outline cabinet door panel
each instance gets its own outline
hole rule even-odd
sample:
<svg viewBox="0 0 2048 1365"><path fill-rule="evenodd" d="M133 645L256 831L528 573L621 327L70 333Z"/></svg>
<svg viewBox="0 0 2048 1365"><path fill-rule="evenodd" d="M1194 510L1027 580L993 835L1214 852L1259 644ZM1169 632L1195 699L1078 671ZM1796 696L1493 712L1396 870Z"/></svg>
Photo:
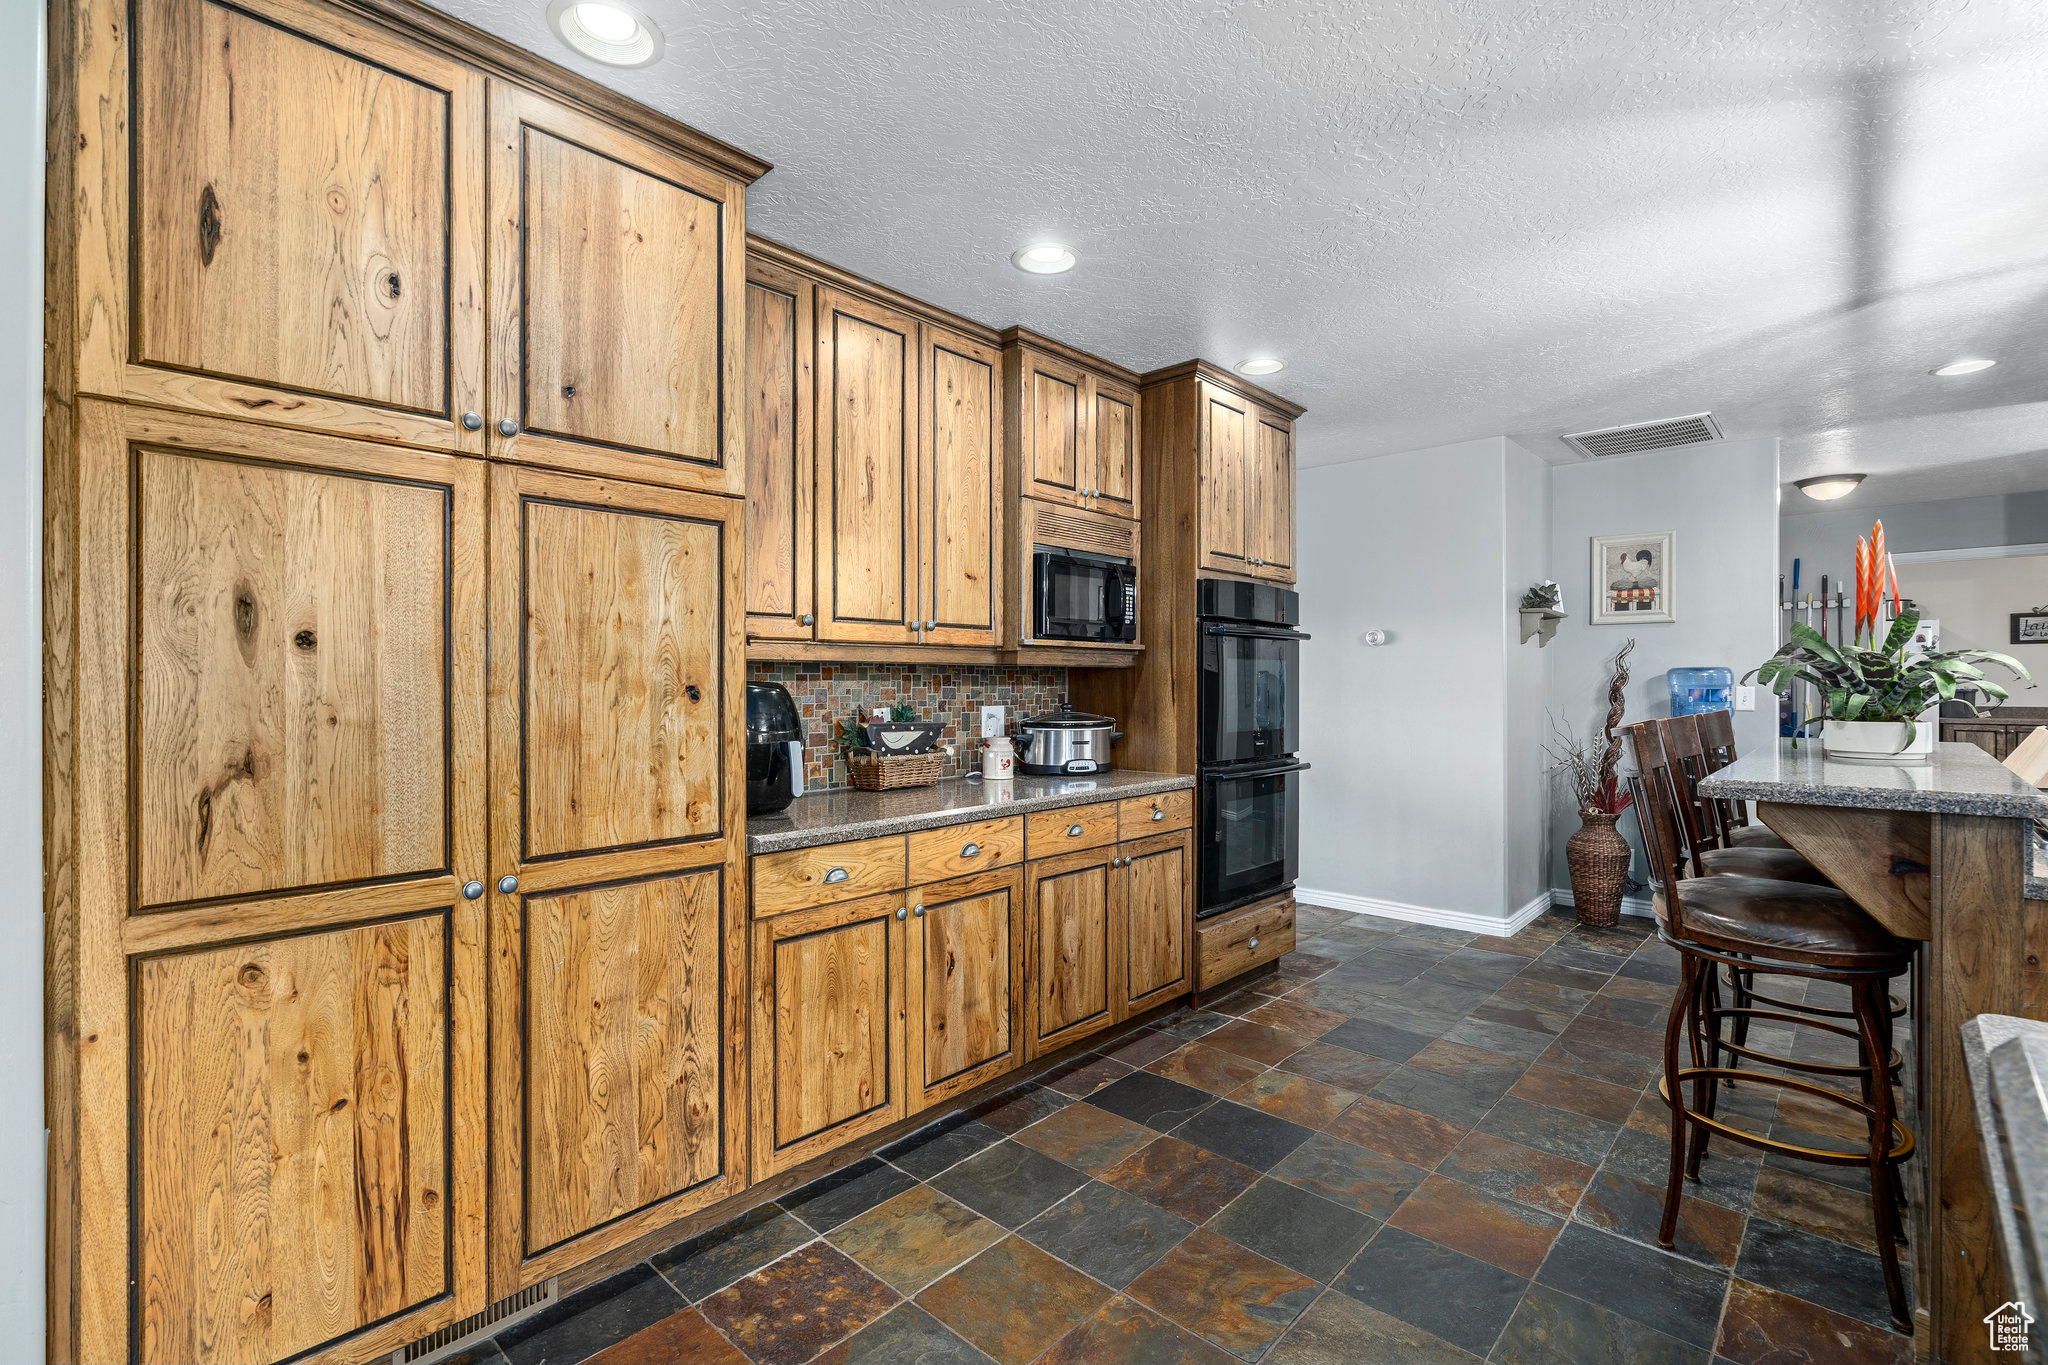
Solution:
<svg viewBox="0 0 2048 1365"><path fill-rule="evenodd" d="M920 1108L975 1086L1016 1066L1020 1061L1022 953L1023 879L1019 868L957 879L913 890L909 942L910 1027L905 1040L915 1101Z"/></svg>
<svg viewBox="0 0 2048 1365"><path fill-rule="evenodd" d="M731 498L498 464L492 467L491 689L492 1235L492 1294L499 1297L610 1250L735 1192L746 1183L741 1031L745 961L742 829L742 502Z"/></svg>
<svg viewBox="0 0 2048 1365"><path fill-rule="evenodd" d="M446 1257L452 1240L449 1156L453 1113L447 1088L449 915L445 912L377 924L145 959L137 965L136 1282L139 1308L136 1358L146 1361L273 1361L294 1355L449 1292Z"/></svg>
<svg viewBox="0 0 2048 1365"><path fill-rule="evenodd" d="M750 261L747 294L747 447L746 604L749 634L766 638L810 639L815 627L813 600L812 332L814 286L796 275L765 263Z"/></svg>
<svg viewBox="0 0 2048 1365"><path fill-rule="evenodd" d="M905 1113L900 1020L904 1006L904 922L908 917L903 895L896 894L754 921L753 1037L755 1161L758 1175L772 1174L894 1122Z"/></svg>
<svg viewBox="0 0 2048 1365"><path fill-rule="evenodd" d="M1085 412L1083 402L1085 376L1078 370L1026 352L1023 375L1023 394L1027 405L1023 430L1026 446L1024 467L1029 475L1025 495L1075 506L1087 506L1084 437Z"/></svg>
<svg viewBox="0 0 2048 1365"><path fill-rule="evenodd" d="M1127 517L1138 516L1138 409L1136 393L1099 379L1094 382L1094 406L1092 436L1094 476L1092 485L1100 491L1092 504L1099 511Z"/></svg>
<svg viewBox="0 0 2048 1365"><path fill-rule="evenodd" d="M526 748L526 857L531 859L708 837L721 829L718 727L722 649L719 593L725 525L640 510L571 505L535 498L523 503L521 584L525 595L523 728Z"/></svg>
<svg viewBox="0 0 2048 1365"><path fill-rule="evenodd" d="M506 83L490 85L492 188L497 235L492 257L493 421L516 421L516 433L489 432L492 456L740 496L746 492L738 403L745 347L743 194L739 186L598 121Z"/></svg>
<svg viewBox="0 0 2048 1365"><path fill-rule="evenodd" d="M1129 1013L1142 1010L1187 988L1193 893L1191 843L1186 832L1120 846L1126 863L1123 869L1127 976L1125 996Z"/></svg>
<svg viewBox="0 0 2048 1365"><path fill-rule="evenodd" d="M1291 583L1294 579L1294 464L1291 426L1270 412L1254 408L1253 447L1248 453L1247 467L1252 471L1252 494L1247 513L1251 538L1248 551L1256 562L1251 571L1258 576Z"/></svg>
<svg viewBox="0 0 2048 1365"><path fill-rule="evenodd" d="M1119 994L1111 984L1120 980L1122 942L1114 931L1123 884L1110 867L1114 846L1028 864L1030 928L1033 963L1029 1016L1032 1056L1040 1055L1115 1022L1121 1015Z"/></svg>
<svg viewBox="0 0 2048 1365"><path fill-rule="evenodd" d="M485 1123L484 908L457 889L484 871L483 465L448 454L86 399L78 404L77 625L75 796L81 818L68 1030L90 1043L71 1058L79 1158L55 1176L53 1219L73 1223L76 1275L66 1306L76 1359L268 1361L317 1350L369 1357L484 1307L486 1152L449 1136Z"/></svg>
<svg viewBox="0 0 2048 1365"><path fill-rule="evenodd" d="M955 334L927 327L925 349L929 426L921 475L924 527L921 537L927 643L996 646L999 632L1002 456L995 439L1000 429L998 351Z"/></svg>
<svg viewBox="0 0 2048 1365"><path fill-rule="evenodd" d="M145 449L136 455L139 530L139 893L145 907L442 871L450 867L448 751L450 490L364 471L296 467L164 449Z"/></svg>
<svg viewBox="0 0 2048 1365"><path fill-rule="evenodd" d="M525 1236L529 1255L722 1173L720 1070L721 1033L720 982L725 906L719 866L641 881L528 897L525 904L528 1152Z"/></svg>
<svg viewBox="0 0 2048 1365"><path fill-rule="evenodd" d="M210 0L138 0L128 89L78 92L103 112L133 96L132 138L103 147L88 138L80 183L94 185L79 205L100 219L83 249L121 255L94 263L125 284L128 329L96 299L88 311L98 328L80 383L100 393L349 434L480 452L482 436L459 430L456 414L482 406L482 78L472 71L347 17L269 0L233 7ZM93 198L121 180L130 159L129 202Z"/></svg>
<svg viewBox="0 0 2048 1365"><path fill-rule="evenodd" d="M845 641L912 643L912 621L921 621L917 576L918 325L914 319L831 290L818 290L818 552L822 559L819 637Z"/></svg>
<svg viewBox="0 0 2048 1365"><path fill-rule="evenodd" d="M1250 437L1247 404L1206 383L1200 385L1201 409L1199 436L1201 459L1200 510L1201 567L1232 572L1244 572L1248 561L1246 511L1247 453Z"/></svg>

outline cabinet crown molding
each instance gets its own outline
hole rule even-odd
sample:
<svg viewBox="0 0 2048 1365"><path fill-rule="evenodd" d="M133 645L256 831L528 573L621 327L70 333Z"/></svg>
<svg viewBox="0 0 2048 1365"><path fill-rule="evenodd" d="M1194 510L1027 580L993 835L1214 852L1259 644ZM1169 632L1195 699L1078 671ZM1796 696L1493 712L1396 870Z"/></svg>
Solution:
<svg viewBox="0 0 2048 1365"><path fill-rule="evenodd" d="M1257 385L1250 383L1236 373L1214 363L1199 358L1143 374L1139 382L1142 389L1191 377L1207 381L1242 397L1279 412L1291 420L1297 419L1306 413L1306 408Z"/></svg>
<svg viewBox="0 0 2048 1365"><path fill-rule="evenodd" d="M804 253L786 245L750 232L746 240L748 258L766 262L805 274L818 283L863 296L886 307L961 334L991 346L999 345L999 335L994 329Z"/></svg>
<svg viewBox="0 0 2048 1365"><path fill-rule="evenodd" d="M1138 372L1020 326L1013 326L1002 330L998 337L1002 345L1021 344L1053 355L1074 364L1096 370L1127 385L1136 387L1142 378Z"/></svg>

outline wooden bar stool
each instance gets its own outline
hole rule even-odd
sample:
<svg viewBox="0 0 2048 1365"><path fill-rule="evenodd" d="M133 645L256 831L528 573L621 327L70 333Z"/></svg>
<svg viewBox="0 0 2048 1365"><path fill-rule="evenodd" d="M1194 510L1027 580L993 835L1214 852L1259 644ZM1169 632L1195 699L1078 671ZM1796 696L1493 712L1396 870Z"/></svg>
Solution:
<svg viewBox="0 0 2048 1365"><path fill-rule="evenodd" d="M1704 824L1710 827L1715 846L1788 848L1783 838L1764 825L1749 823L1745 803L1700 798L1691 785L1733 762L1736 757L1731 712L1715 711L1663 721L1667 751L1691 778L1687 788L1688 800L1699 809Z"/></svg>
<svg viewBox="0 0 2048 1365"><path fill-rule="evenodd" d="M1652 881L1660 938L1681 954L1681 981L1667 1024L1661 1092L1671 1106L1671 1166L1658 1244L1672 1248L1685 1178L1696 1179L1711 1134L1816 1164L1868 1166L1877 1246L1894 1326L1910 1335L1913 1321L1897 1253L1903 1237L1895 1169L1915 1148L1912 1134L1899 1119L1892 1069L1866 1060L1890 1056L1889 982L1912 969L1915 945L1892 935L1837 888L1804 882L1739 875L1685 876L1677 812L1683 799L1671 764L1642 771L1632 778ZM1720 1066L1722 1016L1708 994L1723 967L1844 984L1851 994L1861 1065L1852 1068L1861 1098L1797 1076ZM1795 1091L1841 1107L1861 1120L1868 1138L1861 1153L1811 1148L1746 1131L1715 1116L1718 1085L1737 1078ZM1749 1051L1752 1059L1780 1069L1840 1074L1846 1069ZM1751 1009L1755 1017L1779 1017L1803 1027L1833 1028L1810 1017ZM1689 1048L1692 1065L1682 1064L1682 1044Z"/></svg>

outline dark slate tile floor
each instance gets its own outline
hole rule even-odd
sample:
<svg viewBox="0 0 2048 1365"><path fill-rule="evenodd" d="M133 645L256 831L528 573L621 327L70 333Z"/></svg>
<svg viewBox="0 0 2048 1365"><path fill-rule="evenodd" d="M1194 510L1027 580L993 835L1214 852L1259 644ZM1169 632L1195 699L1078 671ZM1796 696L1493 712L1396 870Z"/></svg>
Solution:
<svg viewBox="0 0 2048 1365"><path fill-rule="evenodd" d="M1685 1202L1675 1253L1654 1247L1669 1149L1664 1103L1654 1090L1676 958L1641 920L1592 931L1557 913L1504 940L1302 906L1299 945L1279 974L1199 1010L1183 1010L963 1114L949 1116L865 1160L582 1291L468 1352L475 1362L1004 1362L1495 1362L1499 1365L1777 1365L1906 1365L1912 1342L1890 1330L1861 1172L1810 1166L1719 1143ZM1723 1110L1760 1130L1846 1145L1839 1115L1802 1097L1738 1086ZM1824 1056L1828 1040L1802 1036L1801 1055Z"/></svg>

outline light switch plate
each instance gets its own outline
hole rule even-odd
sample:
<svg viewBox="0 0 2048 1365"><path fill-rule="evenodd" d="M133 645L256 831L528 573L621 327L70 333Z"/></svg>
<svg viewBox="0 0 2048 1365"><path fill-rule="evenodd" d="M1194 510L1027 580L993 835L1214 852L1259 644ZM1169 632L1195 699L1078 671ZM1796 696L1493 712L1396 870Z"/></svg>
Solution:
<svg viewBox="0 0 2048 1365"><path fill-rule="evenodd" d="M1735 689L1735 711L1754 711L1756 706L1756 687L1752 685L1737 685Z"/></svg>
<svg viewBox="0 0 2048 1365"><path fill-rule="evenodd" d="M984 739L1002 736L1005 732L1006 707L999 705L980 707L980 734Z"/></svg>

